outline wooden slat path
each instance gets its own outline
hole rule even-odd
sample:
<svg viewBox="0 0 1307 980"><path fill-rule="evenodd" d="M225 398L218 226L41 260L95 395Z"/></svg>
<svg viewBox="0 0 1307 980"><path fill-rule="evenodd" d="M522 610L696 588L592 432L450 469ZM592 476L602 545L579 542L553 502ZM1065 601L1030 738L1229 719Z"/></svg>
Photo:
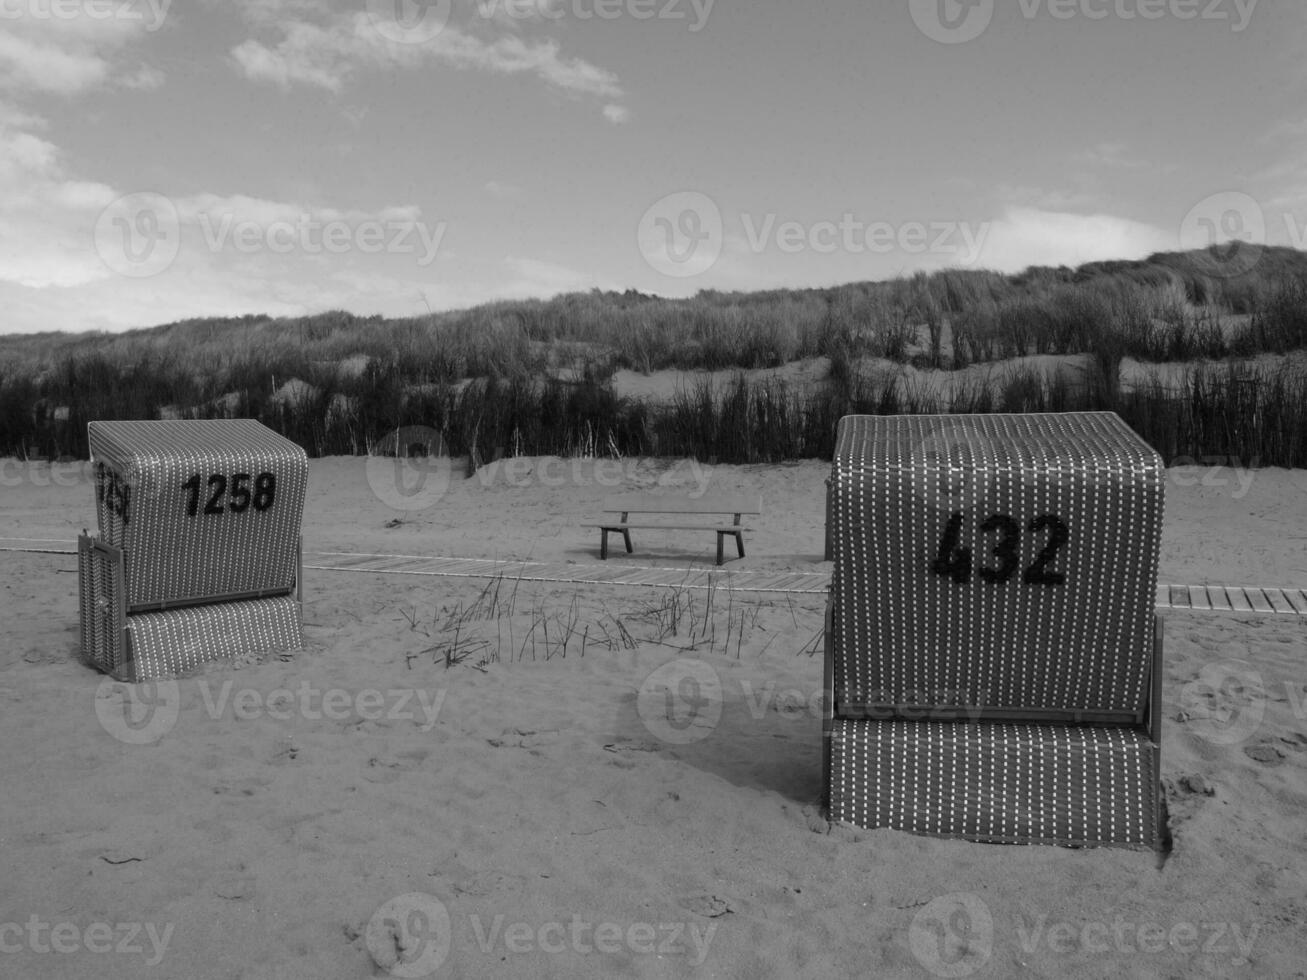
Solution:
<svg viewBox="0 0 1307 980"><path fill-rule="evenodd" d="M1307 592L1300 590L1283 590L1285 599L1298 615L1307 615Z"/></svg>
<svg viewBox="0 0 1307 980"><path fill-rule="evenodd" d="M672 568L626 565L613 561L601 564L550 563L525 561L327 552L304 554L304 568L314 570L479 578L504 578L557 583L700 589L716 588L730 591L817 594L828 591L829 575L824 572L778 572L743 570ZM1307 589L1247 586L1159 584L1156 593L1156 608L1207 612L1307 616ZM17 552L76 555L76 543L60 539L0 537L0 552Z"/></svg>
<svg viewBox="0 0 1307 980"><path fill-rule="evenodd" d="M1209 584L1201 586L1161 585L1157 586L1156 603L1158 608L1203 611L1307 616L1307 591L1299 589L1244 586L1226 586Z"/></svg>

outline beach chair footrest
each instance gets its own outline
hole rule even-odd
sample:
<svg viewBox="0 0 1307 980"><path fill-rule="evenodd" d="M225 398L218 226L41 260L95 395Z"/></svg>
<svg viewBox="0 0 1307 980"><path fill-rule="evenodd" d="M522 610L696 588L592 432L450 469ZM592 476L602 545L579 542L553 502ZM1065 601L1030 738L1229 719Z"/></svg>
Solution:
<svg viewBox="0 0 1307 980"><path fill-rule="evenodd" d="M1141 728L1101 726L833 719L830 732L829 818L869 829L886 827L919 834L997 843L1043 843L1076 846L1157 846L1159 832L1157 747Z"/></svg>
<svg viewBox="0 0 1307 980"><path fill-rule="evenodd" d="M91 649L90 663L121 681L130 682L177 676L207 663L249 653L292 650L303 648L302 607L294 596L217 603L126 616L124 634L119 648L112 651Z"/></svg>

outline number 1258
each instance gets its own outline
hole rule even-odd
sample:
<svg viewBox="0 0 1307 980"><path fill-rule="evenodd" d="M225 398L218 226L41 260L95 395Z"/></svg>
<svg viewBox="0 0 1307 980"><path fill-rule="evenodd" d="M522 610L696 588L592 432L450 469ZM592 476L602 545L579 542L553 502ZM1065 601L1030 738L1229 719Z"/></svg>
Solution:
<svg viewBox="0 0 1307 980"><path fill-rule="evenodd" d="M228 512L240 514L253 507L256 512L265 512L273 506L276 496L276 475L269 472L263 472L252 478L248 473L236 473L229 479L221 473L208 476L206 502L201 510L202 487L204 478L198 473L191 476L181 487L189 493L186 510L188 517L201 515L218 515Z"/></svg>

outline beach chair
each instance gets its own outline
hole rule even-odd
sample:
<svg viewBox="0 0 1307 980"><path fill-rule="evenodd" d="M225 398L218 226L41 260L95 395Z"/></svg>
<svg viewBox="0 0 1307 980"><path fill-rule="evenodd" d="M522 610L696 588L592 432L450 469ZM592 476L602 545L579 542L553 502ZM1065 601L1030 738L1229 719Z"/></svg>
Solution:
<svg viewBox="0 0 1307 980"><path fill-rule="evenodd" d="M1162 641L1154 604L1164 491L1162 465L1156 453L1112 413L890 417L850 416L840 421L828 497L828 522L834 570L827 613L824 796L830 819L855 825L985 842L1156 847L1162 835L1159 738Z"/></svg>
<svg viewBox="0 0 1307 980"><path fill-rule="evenodd" d="M99 534L79 537L80 646L84 661L122 681L135 681L178 674L206 662L258 650L290 649L302 646L302 565L300 531L307 481L307 456L299 446L252 420L90 422L88 426Z"/></svg>

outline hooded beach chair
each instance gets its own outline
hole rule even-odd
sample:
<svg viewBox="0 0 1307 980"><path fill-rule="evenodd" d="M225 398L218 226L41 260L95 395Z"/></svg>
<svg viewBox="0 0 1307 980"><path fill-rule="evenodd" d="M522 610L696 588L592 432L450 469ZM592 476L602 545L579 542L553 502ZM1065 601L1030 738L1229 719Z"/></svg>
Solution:
<svg viewBox="0 0 1307 980"><path fill-rule="evenodd" d="M94 468L98 534L79 537L80 632L83 659L119 680L134 681L177 674L206 662L258 650L290 649L302 646L302 574L300 532L307 481L307 456L302 448L253 420L91 422L87 429Z"/></svg>
<svg viewBox="0 0 1307 980"><path fill-rule="evenodd" d="M834 568L827 612L824 795L830 819L864 827L990 842L1154 847L1161 837L1159 725L1162 641L1154 604L1164 491L1160 457L1113 413L891 417L851 416L841 419L828 494L828 528Z"/></svg>

